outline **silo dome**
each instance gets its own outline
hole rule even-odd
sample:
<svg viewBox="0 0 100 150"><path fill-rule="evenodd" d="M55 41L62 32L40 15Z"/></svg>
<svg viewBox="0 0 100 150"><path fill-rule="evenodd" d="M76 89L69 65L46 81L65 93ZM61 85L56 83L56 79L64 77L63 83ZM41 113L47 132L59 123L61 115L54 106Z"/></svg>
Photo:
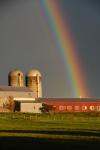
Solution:
<svg viewBox="0 0 100 150"><path fill-rule="evenodd" d="M42 97L42 83L41 79L42 79L41 73L37 70L31 70L27 73L26 78L26 86L30 88L34 93L34 96L37 97Z"/></svg>
<svg viewBox="0 0 100 150"><path fill-rule="evenodd" d="M37 70L30 70L27 74L27 76L30 76L28 77L33 76L37 76L37 75L41 76L41 73Z"/></svg>
<svg viewBox="0 0 100 150"><path fill-rule="evenodd" d="M19 87L20 86L24 86L24 79L22 71L19 70L19 69L15 69L11 71L10 70L8 77L9 86L14 86Z"/></svg>

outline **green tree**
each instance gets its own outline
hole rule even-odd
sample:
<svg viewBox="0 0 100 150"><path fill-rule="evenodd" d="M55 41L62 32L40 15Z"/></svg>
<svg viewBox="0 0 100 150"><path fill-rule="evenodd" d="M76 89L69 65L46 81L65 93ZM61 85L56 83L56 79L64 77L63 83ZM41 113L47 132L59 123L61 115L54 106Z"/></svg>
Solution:
<svg viewBox="0 0 100 150"><path fill-rule="evenodd" d="M54 109L55 111L55 107L53 105L49 105L45 103L43 103L41 108L40 109L42 113L49 113L53 111Z"/></svg>

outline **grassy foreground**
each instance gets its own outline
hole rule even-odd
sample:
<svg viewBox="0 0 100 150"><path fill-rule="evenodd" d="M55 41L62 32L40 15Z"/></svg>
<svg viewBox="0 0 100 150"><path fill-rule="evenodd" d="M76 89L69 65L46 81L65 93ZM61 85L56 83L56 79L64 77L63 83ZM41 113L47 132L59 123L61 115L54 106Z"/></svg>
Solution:
<svg viewBox="0 0 100 150"><path fill-rule="evenodd" d="M54 148L58 147L58 149L61 149L61 147L72 149L79 148L79 149L90 148L90 149L94 147L95 148L99 146L100 146L100 113L75 113L55 114L40 114L10 113L0 113L0 149L10 148L9 149L13 148L18 147L26 149L32 146L37 148L41 147L41 149L44 148Z"/></svg>

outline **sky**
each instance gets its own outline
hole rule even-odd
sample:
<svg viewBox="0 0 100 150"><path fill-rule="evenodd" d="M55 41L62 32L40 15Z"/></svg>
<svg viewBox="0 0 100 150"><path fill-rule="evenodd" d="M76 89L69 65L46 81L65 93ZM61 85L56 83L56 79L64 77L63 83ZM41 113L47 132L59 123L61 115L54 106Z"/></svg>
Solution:
<svg viewBox="0 0 100 150"><path fill-rule="evenodd" d="M69 78L66 73L62 58L58 50L58 48L54 42L51 35L49 33L50 31L46 21L42 14L42 10L40 9L38 0L0 0L0 85L8 85L8 73L12 70L16 68L20 69L25 75L29 70L33 69L37 69L41 72L42 76L43 93L43 97L74 97L73 93L70 89L68 83ZM66 27L68 23L70 27L70 33L74 40L78 55L81 62L82 69L85 74L85 81L87 86L88 92L89 90L87 97L100 97L100 4L99 0L57 0L64 20L65 25Z"/></svg>

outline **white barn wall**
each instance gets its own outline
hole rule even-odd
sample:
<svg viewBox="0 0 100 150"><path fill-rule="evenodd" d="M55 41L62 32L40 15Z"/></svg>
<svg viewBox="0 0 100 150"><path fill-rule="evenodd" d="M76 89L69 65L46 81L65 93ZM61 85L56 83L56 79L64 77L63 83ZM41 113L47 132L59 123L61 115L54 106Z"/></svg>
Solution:
<svg viewBox="0 0 100 150"><path fill-rule="evenodd" d="M22 92L8 91L0 91L0 97L7 97L11 96L16 97L24 97L28 98L31 97L29 98L33 97L34 97L34 96L33 92Z"/></svg>
<svg viewBox="0 0 100 150"><path fill-rule="evenodd" d="M23 112L36 113L41 113L40 109L38 108L42 107L42 103L30 103L26 102L28 103L22 103L21 101L20 107L20 111Z"/></svg>

